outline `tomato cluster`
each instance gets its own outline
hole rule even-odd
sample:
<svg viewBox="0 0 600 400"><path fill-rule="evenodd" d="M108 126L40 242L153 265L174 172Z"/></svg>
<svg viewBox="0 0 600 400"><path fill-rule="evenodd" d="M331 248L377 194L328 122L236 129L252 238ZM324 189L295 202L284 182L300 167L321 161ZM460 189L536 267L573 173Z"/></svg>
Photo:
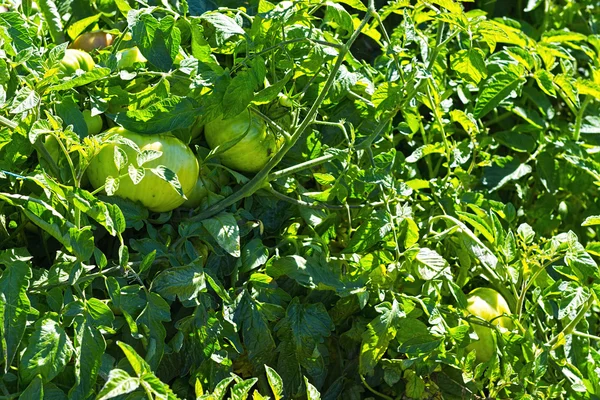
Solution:
<svg viewBox="0 0 600 400"><path fill-rule="evenodd" d="M101 146L88 164L87 175L92 188L104 188L109 181L115 195L139 202L152 211L160 212L169 211L180 206L197 208L209 194L219 191L219 187L228 183L223 169L213 169L203 166L200 175L198 160L189 147L179 139L169 134L155 135L145 135L129 131L117 126L100 135ZM240 172L255 173L262 169L280 148L282 143L260 116L248 109L238 115L228 119L219 118L203 126L197 123L190 127L190 138L196 141L203 131L206 142L224 166ZM82 34L74 40L61 62L59 68L63 75L69 75L78 70L90 71L96 66L90 53L113 45L115 37L112 33L96 31ZM147 61L136 46L120 50L115 54L117 61L117 70L131 69ZM91 110L84 110L83 115L90 135L97 135L102 131L103 121L100 115L91 116ZM46 145L53 157L58 154L58 146L54 138L48 138ZM146 162L139 163L149 151L159 152L161 156ZM121 159L124 153L126 163ZM114 150L118 146L122 151ZM180 191L175 189L180 184ZM116 151L121 155L115 156Z"/></svg>

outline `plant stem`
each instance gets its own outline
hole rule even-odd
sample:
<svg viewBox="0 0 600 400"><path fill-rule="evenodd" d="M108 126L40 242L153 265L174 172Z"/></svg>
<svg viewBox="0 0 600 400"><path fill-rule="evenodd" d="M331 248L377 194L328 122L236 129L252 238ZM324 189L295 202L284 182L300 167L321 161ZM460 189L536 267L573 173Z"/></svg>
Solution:
<svg viewBox="0 0 600 400"><path fill-rule="evenodd" d="M585 305L579 312L576 316L568 325L563 328L563 330L553 337L547 344L548 347L554 347L559 340L561 338L569 334L574 330L577 325L589 310L594 302L594 296L591 294Z"/></svg>

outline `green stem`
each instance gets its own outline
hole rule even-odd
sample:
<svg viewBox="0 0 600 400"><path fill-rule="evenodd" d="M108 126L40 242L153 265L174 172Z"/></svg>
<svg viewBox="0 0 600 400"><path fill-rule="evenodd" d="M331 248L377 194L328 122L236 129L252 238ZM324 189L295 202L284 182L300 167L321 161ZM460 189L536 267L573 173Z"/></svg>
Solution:
<svg viewBox="0 0 600 400"><path fill-rule="evenodd" d="M263 186L269 176L270 171L282 160L285 155L295 144L302 135L306 129L313 121L317 113L319 108L325 99L335 80L337 72L343 64L346 55L349 51L351 46L371 18L371 12L367 12L366 16L345 45L341 48L336 61L318 97L309 110L301 123L293 133L291 137L267 164L245 185L238 191L209 207L205 210L190 219L190 221L197 221L209 218L246 197L250 196Z"/></svg>
<svg viewBox="0 0 600 400"><path fill-rule="evenodd" d="M393 398L382 393L372 388L366 381L363 375L361 374L360 373L360 378L363 384L369 391L378 396L384 399L389 400L394 400Z"/></svg>
<svg viewBox="0 0 600 400"><path fill-rule="evenodd" d="M273 181L278 179L292 174L327 162L340 156L339 154L330 153L320 157L280 170L273 172L268 175L268 181Z"/></svg>
<svg viewBox="0 0 600 400"><path fill-rule="evenodd" d="M575 127L573 134L573 140L577 142L580 138L580 134L582 123L583 118L585 111L591 100L591 96L586 96L579 111L576 116L576 120Z"/></svg>
<svg viewBox="0 0 600 400"><path fill-rule="evenodd" d="M538 275L543 271L550 265L560 259L560 256L547 262L533 274L522 289L517 301L516 313L520 322L522 315L522 310L526 294L530 288L537 278Z"/></svg>
<svg viewBox="0 0 600 400"><path fill-rule="evenodd" d="M554 347L557 342L563 337L569 334L574 330L577 325L584 317L594 303L594 296L590 295L589 299L587 301L585 306L581 308L581 309L574 319L566 326L563 329L563 330L553 337L547 344L548 347Z"/></svg>

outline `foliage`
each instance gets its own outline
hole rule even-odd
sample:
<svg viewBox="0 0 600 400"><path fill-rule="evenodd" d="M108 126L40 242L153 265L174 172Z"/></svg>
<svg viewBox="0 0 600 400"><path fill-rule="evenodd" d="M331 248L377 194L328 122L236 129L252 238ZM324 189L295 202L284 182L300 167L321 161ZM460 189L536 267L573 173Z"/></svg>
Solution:
<svg viewBox="0 0 600 400"><path fill-rule="evenodd" d="M4 0L0 31L0 399L267 398L350 399L373 398L428 398L593 399L600 395L599 297L600 207L597 194L600 181L600 7L595 0L494 1L408 0L366 2L358 0L229 1ZM89 135L82 111L87 109L112 124L142 134L173 133L200 154L202 167L228 175L196 208L154 214L139 204L87 188L85 170L103 139ZM263 119L284 144L258 174L242 174L220 165L218 149L201 155L206 140L194 134L195 127L248 110ZM477 287L495 288L508 301L515 329L500 330L490 323L498 344L490 361L481 364L467 348L477 337L470 324L485 323L468 314L466 293ZM64 75L55 73L69 43L84 31L109 30L116 36L112 46L91 52L97 67ZM137 46L146 61L118 69L118 51ZM45 146L47 138L56 139L58 147ZM114 161L127 163L116 150ZM162 174L173 185L177 176Z"/></svg>

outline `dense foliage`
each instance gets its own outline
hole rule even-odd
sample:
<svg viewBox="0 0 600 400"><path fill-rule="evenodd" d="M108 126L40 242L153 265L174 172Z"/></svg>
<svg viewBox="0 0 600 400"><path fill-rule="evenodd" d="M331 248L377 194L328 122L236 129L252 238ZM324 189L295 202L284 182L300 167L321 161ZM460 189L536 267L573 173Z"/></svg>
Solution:
<svg viewBox="0 0 600 400"><path fill-rule="evenodd" d="M600 277L596 261L600 254L600 102L600 6L596 0L460 1L452 0L298 0L288 1L246 0L0 0L0 399L220 399L224 398L423 399L501 398L514 399L597 399L600 395ZM85 170L111 135L95 136L89 117L102 117L104 130L116 125L143 135L172 133L198 155L201 181L193 205L159 213L117 195L120 181L141 182L147 174L161 182L143 187L144 194L183 194L181 179L167 166L150 164L161 151L117 150L105 160L116 173L92 189ZM240 138L220 138L210 151L202 127L244 113L267 125L271 136L266 160L258 159L255 140L244 152ZM511 310L496 320L474 312L467 294L481 286L499 292ZM69 44L84 32L103 30L104 43L87 49L93 61L64 56ZM235 148L236 160L245 155L243 172L218 157ZM476 357L477 331L487 338L489 357ZM244 167L255 156L261 166Z"/></svg>

